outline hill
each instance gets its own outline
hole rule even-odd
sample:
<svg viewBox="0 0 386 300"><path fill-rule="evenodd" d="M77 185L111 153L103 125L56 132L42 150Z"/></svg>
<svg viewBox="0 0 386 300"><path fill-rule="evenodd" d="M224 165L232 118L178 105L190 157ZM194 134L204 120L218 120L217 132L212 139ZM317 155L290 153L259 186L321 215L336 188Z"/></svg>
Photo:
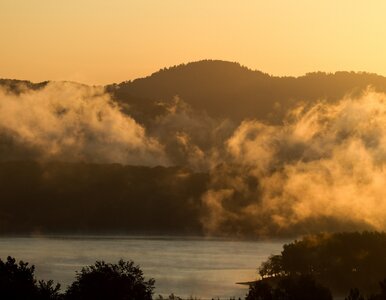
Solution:
<svg viewBox="0 0 386 300"><path fill-rule="evenodd" d="M119 102L128 103L138 103L140 99L149 106L156 101L167 101L177 95L195 109L205 111L212 117L229 118L236 121L240 121L246 118L255 118L276 123L281 121L286 112L301 101L313 103L317 100L337 101L347 94L358 94L369 86L373 87L378 91L386 92L386 78L375 74L348 72L325 73L321 72L310 73L299 77L283 77L271 76L263 72L251 70L237 63L214 60L204 60L163 69L147 77L107 86L107 90L111 92Z"/></svg>
<svg viewBox="0 0 386 300"><path fill-rule="evenodd" d="M106 89L113 97L119 103L130 107L130 113L140 124L147 124L152 119L165 113L165 108L159 105L159 102L170 102L177 96L189 105L193 109L206 112L209 116L216 118L227 118L237 123L245 119L258 119L263 121L277 124L281 122L288 111L301 103L312 104L319 100L334 102L342 98L346 95L356 96L361 94L366 88L370 87L379 92L386 92L386 77L371 73L339 71L334 73L314 72L298 77L289 76L283 77L274 76L256 70L252 70L235 62L216 60L203 60L161 69L147 77L106 85ZM48 82L33 83L25 80L0 79L0 86L5 86L15 92L20 92L20 83L26 88L35 90L44 87Z"/></svg>
<svg viewBox="0 0 386 300"><path fill-rule="evenodd" d="M67 82L45 82L34 84L27 81L0 80L0 100L0 171L4 185L0 187L0 202L6 209L1 217L0 231L9 232L16 223L19 231L41 227L47 230L65 230L110 229L109 224L100 223L107 208L115 208L108 213L121 221L110 230L149 230L201 232L220 235L247 236L273 235L288 236L323 231L377 229L386 229L383 195L382 182L386 179L384 136L386 93L364 93L369 85L379 92L386 92L386 78L375 74L347 72L306 74L300 77L277 77L251 70L236 63L217 61L202 61L164 69L145 78L104 87L95 87ZM197 175L202 184L179 182L180 177L167 174L177 166L190 170L191 178ZM43 169L36 162L46 164L61 162L59 169L71 171L57 175L45 171L54 165L47 165ZM138 169L130 169L130 165L149 167L145 173L137 174ZM54 185L47 186L47 177L55 176ZM114 163L120 164L121 168L111 167ZM159 165L166 169L151 169ZM79 176L87 179L78 183ZM24 164L10 166L11 162ZM12 173L13 182L8 182Z"/></svg>

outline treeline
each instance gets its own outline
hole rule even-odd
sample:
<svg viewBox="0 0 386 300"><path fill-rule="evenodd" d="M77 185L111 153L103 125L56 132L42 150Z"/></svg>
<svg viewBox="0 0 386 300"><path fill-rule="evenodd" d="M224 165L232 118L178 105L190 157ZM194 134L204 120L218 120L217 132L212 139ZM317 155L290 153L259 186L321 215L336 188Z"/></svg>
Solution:
<svg viewBox="0 0 386 300"><path fill-rule="evenodd" d="M202 211L200 196L207 189L208 175L203 173L194 173L186 168L174 167L139 167L114 164L57 163L20 162L0 162L0 204L2 208L0 214L0 234L37 232L48 233L104 233L195 234L202 234L202 227L200 220Z"/></svg>
<svg viewBox="0 0 386 300"><path fill-rule="evenodd" d="M347 94L358 95L364 91L369 86L380 92L386 92L386 77L375 74L360 72L338 72L332 73L316 72L297 77L280 77L249 69L237 63L217 60L204 60L162 69L147 77L120 83L107 85L106 89L118 103L130 108L126 111L141 124L146 124L151 120L167 112L164 106L159 105L160 101L169 101L178 96L185 101L194 109L200 111L206 111L212 118L227 118L236 122L252 118L274 123L281 123L287 112L301 102L311 104L319 100L333 102L342 98ZM0 79L0 86L6 87L15 92L20 92L20 83L31 89L38 89L44 87L48 82L35 83L6 79Z"/></svg>
<svg viewBox="0 0 386 300"><path fill-rule="evenodd" d="M4 261L0 259L0 299L9 300L134 300L152 300L155 286L155 280L151 278L146 281L141 268L132 261L119 261L115 264L98 261L93 265L87 266L76 272L75 281L68 286L65 290L61 290L61 285L51 280L45 281L36 279L34 266L22 261L16 262L15 258L9 257ZM330 290L319 283L310 275L292 275L280 276L274 281L260 280L251 285L245 299L246 300L333 300ZM380 283L380 291L369 296L366 300L386 300L386 279ZM366 299L357 288L350 290L345 300L362 300ZM172 293L169 297L165 298L159 295L157 299L162 300L183 300ZM196 299L191 296L191 300Z"/></svg>
<svg viewBox="0 0 386 300"><path fill-rule="evenodd" d="M160 70L148 77L106 86L107 89L119 103L129 104L134 111L140 123L147 122L140 117L154 117L161 112L158 105L159 101L168 101L177 95L186 102L194 109L206 111L213 118L227 118L236 122L246 119L257 119L273 123L281 123L288 110L301 103L312 104L319 100L333 102L343 98L346 94L359 95L369 86L380 92L386 92L386 78L382 76L368 73L344 72L328 73L316 72L297 77L282 77L274 76L258 71L254 71L233 62L214 60L203 60Z"/></svg>
<svg viewBox="0 0 386 300"><path fill-rule="evenodd" d="M264 283L277 285L283 278L296 278L303 276L307 276L313 278L319 283L327 287L335 293L340 295L344 294L353 287L368 295L376 294L379 289L379 284L386 276L386 258L385 254L386 244L386 233L374 232L353 232L349 233L321 234L308 236L283 246L283 250L280 255L273 255L266 261L262 263L259 269L259 273L262 278L260 285ZM382 292L386 296L386 280L381 284Z"/></svg>
<svg viewBox="0 0 386 300"><path fill-rule="evenodd" d="M329 289L323 285L310 275L287 275L278 277L273 280L262 280L251 284L249 291L246 297L246 300L332 300L334 299L333 295ZM365 297L358 288L351 288L344 299L347 300L386 300L386 279L385 279L379 283L379 287L377 291Z"/></svg>
<svg viewBox="0 0 386 300"><path fill-rule="evenodd" d="M76 273L76 280L63 292L61 291L60 284L52 281L36 280L34 272L36 268L21 260L18 264L14 258L8 257L6 261L0 260L0 299L9 300L92 300L105 300L109 299L114 300L126 300L133 299L151 300L154 288L154 279L145 280L143 273L139 266L135 265L133 261L125 261L121 260L116 264L106 263L103 261L98 261L93 265L82 268L82 270Z"/></svg>
<svg viewBox="0 0 386 300"><path fill-rule="evenodd" d="M26 89L37 90L46 86L48 82L49 81L46 81L38 83L34 83L27 80L6 79L0 79L0 87L3 87L10 91L14 93L19 93Z"/></svg>

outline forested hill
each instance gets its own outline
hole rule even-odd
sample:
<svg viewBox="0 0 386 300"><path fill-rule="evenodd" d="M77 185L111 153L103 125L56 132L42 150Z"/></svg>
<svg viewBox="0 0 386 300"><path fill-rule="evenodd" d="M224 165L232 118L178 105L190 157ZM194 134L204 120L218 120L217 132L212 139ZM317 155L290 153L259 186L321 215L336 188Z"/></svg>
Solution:
<svg viewBox="0 0 386 300"><path fill-rule="evenodd" d="M347 95L357 95L369 86L373 87L377 91L386 92L386 77L375 74L360 72L361 73L343 71L332 73L314 72L298 77L280 77L249 69L237 63L217 60L204 60L180 65L160 70L147 77L108 85L105 87L119 103L130 105L132 114L142 123L146 123L149 118L153 118L164 111L156 104L162 101L170 101L177 95L194 109L205 111L212 117L228 118L237 122L249 118L254 118L279 124L288 110L301 103L313 103L318 100L335 101ZM9 87L13 90L18 90L18 83L23 83L27 88L36 89L46 86L47 82L35 83L6 79L0 79L0 85Z"/></svg>
<svg viewBox="0 0 386 300"><path fill-rule="evenodd" d="M212 117L226 117L238 121L248 118L254 118L276 122L280 122L284 114L292 107L302 101L309 103L318 100L334 101L341 98L347 94L357 94L372 85L377 91L386 91L386 78L375 74L348 72L325 73L319 72L311 73L298 77L283 77L271 76L262 72L251 70L237 63L222 61L205 60L181 65L161 70L148 77L120 83L107 86L108 90L113 93L119 101L129 103L141 98L143 102L150 103L155 100L168 100L177 95L195 109L207 111Z"/></svg>
<svg viewBox="0 0 386 300"><path fill-rule="evenodd" d="M21 92L22 88L36 90L42 88L47 85L48 81L38 82L40 83L34 83L30 81L26 80L8 79L0 79L0 86L4 87L13 92Z"/></svg>
<svg viewBox="0 0 386 300"><path fill-rule="evenodd" d="M314 73L299 77L276 77L250 70L235 63L216 61L201 61L162 70L146 78L102 87L96 87L67 82L33 83L26 81L0 80L0 117L0 206L0 233L40 230L45 231L146 231L207 233L222 235L290 235L335 230L384 229L384 210L378 210L382 193L371 178L386 178L382 168L386 155L382 142L384 138L385 95L373 93L357 99L346 99L337 105L331 104L348 94L359 95L369 86L379 91L386 91L386 78L375 74L340 72L334 74ZM366 201L371 204L364 215L356 213ZM302 102L311 105L302 110L294 109ZM331 102L313 106L318 99ZM307 213L299 212L299 207L304 207ZM302 180L298 178L315 178L319 180ZM178 94L182 101L172 100Z"/></svg>

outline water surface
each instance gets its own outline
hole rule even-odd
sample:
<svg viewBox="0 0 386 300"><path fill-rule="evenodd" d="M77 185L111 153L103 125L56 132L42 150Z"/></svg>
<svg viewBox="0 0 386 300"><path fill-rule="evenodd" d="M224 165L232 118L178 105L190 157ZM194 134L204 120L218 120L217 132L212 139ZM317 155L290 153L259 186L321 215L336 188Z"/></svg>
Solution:
<svg viewBox="0 0 386 300"><path fill-rule="evenodd" d="M248 281L256 278L256 270L262 261L272 254L278 254L281 250L284 241L236 241L216 239L171 237L106 236L102 237L68 236L52 236L50 237L6 237L0 238L0 257L4 259L7 255L30 262L36 266L36 274L38 279L53 279L60 282L64 288L74 280L75 271L86 265L92 264L97 260L104 260L108 262L116 262L121 258L126 260L131 259L143 269L146 278L153 277L156 281L156 287L155 294L169 295L171 293L182 297L195 296L202 298L223 297L244 297L248 288L234 283L242 281Z"/></svg>

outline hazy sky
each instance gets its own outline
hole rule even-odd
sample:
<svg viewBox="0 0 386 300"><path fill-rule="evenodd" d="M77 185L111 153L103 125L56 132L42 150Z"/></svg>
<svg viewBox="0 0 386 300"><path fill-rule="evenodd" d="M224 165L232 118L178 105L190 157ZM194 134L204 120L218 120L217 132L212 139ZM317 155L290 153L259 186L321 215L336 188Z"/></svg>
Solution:
<svg viewBox="0 0 386 300"><path fill-rule="evenodd" d="M0 0L0 77L6 78L29 79L34 81L49 80L71 80L94 84L117 82L147 75L163 67L207 58L236 61L253 69L258 69L274 75L300 75L310 71L320 70L325 71L348 70L376 72L386 76L386 1L332 0L315 1L309 0L230 1L226 0L213 1L207 0L129 0Z"/></svg>

